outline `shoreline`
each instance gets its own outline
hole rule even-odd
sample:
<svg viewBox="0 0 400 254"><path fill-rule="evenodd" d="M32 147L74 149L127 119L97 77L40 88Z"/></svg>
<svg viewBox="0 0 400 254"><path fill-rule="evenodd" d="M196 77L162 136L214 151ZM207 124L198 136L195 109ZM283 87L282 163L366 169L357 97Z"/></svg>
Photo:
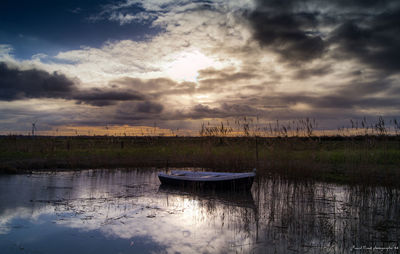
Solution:
<svg viewBox="0 0 400 254"><path fill-rule="evenodd" d="M315 180L349 184L377 185L400 188L400 136L362 136L346 137L340 136L318 137L280 137L276 138L254 137L141 137L86 136L66 137L26 136L0 136L0 173L14 174L42 170L64 170L130 168L166 168L170 167L179 168L185 167L202 168L218 171L242 172L257 168L257 174L276 174L286 178Z"/></svg>

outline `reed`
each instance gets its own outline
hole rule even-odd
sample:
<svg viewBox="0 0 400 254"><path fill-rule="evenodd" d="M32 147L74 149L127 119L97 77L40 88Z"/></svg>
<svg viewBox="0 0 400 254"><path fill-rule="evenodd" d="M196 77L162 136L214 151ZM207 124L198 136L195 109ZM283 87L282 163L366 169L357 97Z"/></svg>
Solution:
<svg viewBox="0 0 400 254"><path fill-rule="evenodd" d="M228 122L220 122L214 125L210 123L202 125L198 137L139 136L82 136L64 137L24 136L0 136L0 171L14 173L45 169L50 170L96 168L169 167L200 167L226 171L246 171L256 167L260 174L278 174L287 178L308 179L349 183L356 183L400 186L400 139L399 122L395 119L387 121L380 117L376 123L369 123L365 118L360 121L351 120L348 127L343 127L334 135L327 135L318 128L318 122L314 119L307 118L303 120L284 122L279 121L263 124L256 118L252 119L248 118L237 119L233 125Z"/></svg>

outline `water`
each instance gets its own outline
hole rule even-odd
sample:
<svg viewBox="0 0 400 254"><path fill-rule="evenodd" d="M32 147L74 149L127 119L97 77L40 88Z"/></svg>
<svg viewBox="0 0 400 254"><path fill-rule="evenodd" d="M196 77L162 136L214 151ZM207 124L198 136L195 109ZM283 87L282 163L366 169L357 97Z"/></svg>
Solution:
<svg viewBox="0 0 400 254"><path fill-rule="evenodd" d="M398 253L400 237L400 194L398 190L372 187L368 188L344 186L321 183L307 183L260 177L256 179L251 192L243 193L197 192L160 188L156 170L91 170L75 172L37 173L30 175L0 176L0 253L350 253Z"/></svg>

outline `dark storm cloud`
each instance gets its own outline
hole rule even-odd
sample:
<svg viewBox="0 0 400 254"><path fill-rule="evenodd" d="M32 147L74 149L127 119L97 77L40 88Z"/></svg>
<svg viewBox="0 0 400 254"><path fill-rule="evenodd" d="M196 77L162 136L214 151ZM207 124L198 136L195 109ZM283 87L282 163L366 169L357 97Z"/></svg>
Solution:
<svg viewBox="0 0 400 254"><path fill-rule="evenodd" d="M356 79L352 80L351 84L341 87L337 89L336 93L344 96L355 97L353 98L367 96L376 95L380 93L386 94L387 96L394 95L394 94L390 92L394 87L398 87L398 83L390 79L380 78L379 79L368 81L361 82Z"/></svg>
<svg viewBox="0 0 400 254"><path fill-rule="evenodd" d="M111 113L108 119L114 121L122 121L119 123L123 123L123 121L130 121L147 120L156 119L161 120L164 118L162 114L164 107L163 105L157 102L153 101L144 101L142 102L124 102L118 105L115 111Z"/></svg>
<svg viewBox="0 0 400 254"><path fill-rule="evenodd" d="M364 64L386 71L399 71L400 67L400 4L394 0L389 1L337 0L323 2L314 0L297 1L291 0L284 1L266 0L259 0L254 11L244 14L250 23L253 30L253 38L258 41L260 45L279 54L283 60L290 62L305 61L316 59L329 53L335 58L344 59L357 59Z"/></svg>
<svg viewBox="0 0 400 254"><path fill-rule="evenodd" d="M145 96L133 90L120 89L117 91L111 90L107 90L96 88L89 90L84 90L73 95L73 99L77 100L79 104L80 103L84 103L96 106L104 106L113 105L120 101L144 100Z"/></svg>
<svg viewBox="0 0 400 254"><path fill-rule="evenodd" d="M336 4L339 6L344 7L350 7L358 9L359 8L368 8L385 7L390 3L394 1L392 0L378 0L380 1L372 0L336 0L335 3Z"/></svg>
<svg viewBox="0 0 400 254"><path fill-rule="evenodd" d="M223 103L217 107L211 107L207 105L199 104L192 107L189 112L182 114L177 114L176 118L189 118L193 119L212 118L223 118L232 117L255 116L260 114L260 110L255 109L251 106L243 104Z"/></svg>
<svg viewBox="0 0 400 254"><path fill-rule="evenodd" d="M336 115L338 111L342 112L345 109L353 110L354 109L362 109L366 110L371 109L375 110L382 108L395 108L400 106L400 89L397 89L397 84L389 80L378 80L376 81L355 83L350 86L341 87L329 94L306 93L277 93L273 95L247 98L243 99L242 104L251 103L254 105L268 109L275 109L280 106L283 108L288 108L300 104L305 104L310 106L310 112L315 111L330 111ZM380 92L383 96L377 96Z"/></svg>
<svg viewBox="0 0 400 254"><path fill-rule="evenodd" d="M232 72L221 70L210 69L206 69L204 70L200 70L199 73L198 79L202 81L202 82L206 82L215 80L215 82L223 83L228 82L235 82L240 80L244 80L251 79L259 77L259 75L254 73L246 72Z"/></svg>
<svg viewBox="0 0 400 254"><path fill-rule="evenodd" d="M339 26L333 33L330 42L335 45L338 45L340 52L340 57L345 57L352 56L359 59L363 62L381 70L394 71L400 71L400 8L392 10L387 10L379 14L373 16L368 19L357 21L349 21Z"/></svg>
<svg viewBox="0 0 400 254"><path fill-rule="evenodd" d="M79 103L83 103L98 106L102 106L113 105L120 101L144 100L145 96L135 90L129 89L119 89L118 91L110 89L100 89L98 88L86 90L79 89L74 81L66 77L65 75L55 72L51 74L45 71L35 69L23 70L8 67L6 63L2 62L0 65L0 100L10 101L33 98L49 98L71 100L75 100Z"/></svg>
<svg viewBox="0 0 400 254"><path fill-rule="evenodd" d="M330 65L323 65L313 68L305 69L301 69L296 72L294 76L295 79L307 79L313 77L318 77L323 76L329 74L332 70Z"/></svg>
<svg viewBox="0 0 400 254"><path fill-rule="evenodd" d="M349 81L348 84L336 87L336 89L328 93L312 92L275 92L270 94L248 95L243 95L239 98L238 96L224 99L221 103L221 107L211 107L204 105L199 105L193 108L190 113L193 118L210 117L217 117L252 116L256 115L260 116L264 116L270 119L284 119L288 120L293 119L312 116L320 119L335 118L368 116L370 114L375 117L376 112L384 112L397 109L400 105L400 90L399 85L394 79L378 77L377 79L363 82L356 79ZM229 111L229 107L236 109ZM238 114L231 114L234 110Z"/></svg>
<svg viewBox="0 0 400 254"><path fill-rule="evenodd" d="M149 101L143 101L145 102L140 102L136 105L136 109L138 112L147 113L160 113L162 112L164 107L161 104Z"/></svg>
<svg viewBox="0 0 400 254"><path fill-rule="evenodd" d="M116 88L120 88L133 89L140 92L145 93L149 96L154 97L160 97L166 95L170 95L191 94L195 92L196 83L190 82L177 82L167 78L143 79L127 77L123 77L110 82L110 85Z"/></svg>
<svg viewBox="0 0 400 254"><path fill-rule="evenodd" d="M295 1L257 1L258 7L252 12L246 15L253 29L254 37L261 45L273 50L281 55L285 59L289 59L292 61L299 61L309 60L321 56L325 49L325 45L323 39L316 29L318 26L318 19L319 13L314 11L310 12L303 11L297 12L295 9Z"/></svg>
<svg viewBox="0 0 400 254"><path fill-rule="evenodd" d="M220 89L226 85L230 86L240 81L254 79L261 76L251 71L243 71L237 72L233 70L218 70L211 68L207 68L209 69L204 69L199 71L198 82L200 86L196 91L202 92L206 92L222 90Z"/></svg>
<svg viewBox="0 0 400 254"><path fill-rule="evenodd" d="M333 113L337 115L338 110L342 111L347 109L351 110L358 109L365 109L392 108L398 107L400 104L400 100L397 96L383 98L368 96L357 98L349 96L337 94L333 95L320 96L313 94L308 95L296 94L282 94L279 96L267 96L262 98L267 102L274 103L272 109L276 109L276 105L282 105L282 107L293 106L300 103L305 104L310 106L310 109L306 112L325 112L328 110Z"/></svg>
<svg viewBox="0 0 400 254"><path fill-rule="evenodd" d="M111 81L109 85L115 85L115 86L131 88L140 91L148 91L146 92L156 91L161 89L165 89L176 85L176 82L170 79L164 78L160 78L145 80L137 78L125 77L123 77L116 80Z"/></svg>
<svg viewBox="0 0 400 254"><path fill-rule="evenodd" d="M376 117L377 116L361 110L372 109L392 108L400 106L400 99L394 95L392 98L379 98L369 97L355 98L338 94L322 96L315 94L304 95L299 93L284 93L275 95L259 97L233 101L226 100L217 106L211 106L204 104L197 104L186 111L178 110L169 110L165 111L163 106L157 102L150 101L144 102L125 102L118 104L116 110L107 110L100 114L95 113L91 113L89 118L79 120L78 124L94 125L107 124L152 124L155 120L159 123L166 123L170 121L212 119L227 119L247 117L265 117L270 120L289 120L305 118L311 115L319 120L323 120L337 118L337 113L340 109L340 118L354 118L362 116ZM292 108L292 106L300 103L309 105L311 109L305 110ZM332 122L332 126L337 127L337 122Z"/></svg>
<svg viewBox="0 0 400 254"><path fill-rule="evenodd" d="M367 97L361 98L355 98L336 96L328 96L320 98L309 98L312 99L311 105L316 107L329 108L339 109L344 108L354 108L367 109L388 108L392 108L400 106L400 100L398 97L386 98Z"/></svg>
<svg viewBox="0 0 400 254"><path fill-rule="evenodd" d="M66 99L73 93L76 91L76 87L74 83L65 76L56 72L51 74L45 71L33 69L29 70L22 70L10 68L3 62L0 62L0 100L4 100L9 101L27 98L61 98Z"/></svg>

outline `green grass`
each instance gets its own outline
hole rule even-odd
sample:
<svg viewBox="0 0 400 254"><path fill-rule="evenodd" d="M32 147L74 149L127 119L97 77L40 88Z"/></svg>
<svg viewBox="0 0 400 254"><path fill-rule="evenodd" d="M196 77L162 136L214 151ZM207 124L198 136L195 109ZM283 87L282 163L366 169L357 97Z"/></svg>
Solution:
<svg viewBox="0 0 400 254"><path fill-rule="evenodd" d="M295 178L312 179L345 183L375 184L389 186L400 186L400 138L395 136L335 137L296 138L214 137L46 137L2 136L0 140L0 171L8 173L14 173L45 169L55 170L67 169L139 167L201 167L215 170L234 171L246 171L256 167L259 174L277 174L289 178Z"/></svg>

